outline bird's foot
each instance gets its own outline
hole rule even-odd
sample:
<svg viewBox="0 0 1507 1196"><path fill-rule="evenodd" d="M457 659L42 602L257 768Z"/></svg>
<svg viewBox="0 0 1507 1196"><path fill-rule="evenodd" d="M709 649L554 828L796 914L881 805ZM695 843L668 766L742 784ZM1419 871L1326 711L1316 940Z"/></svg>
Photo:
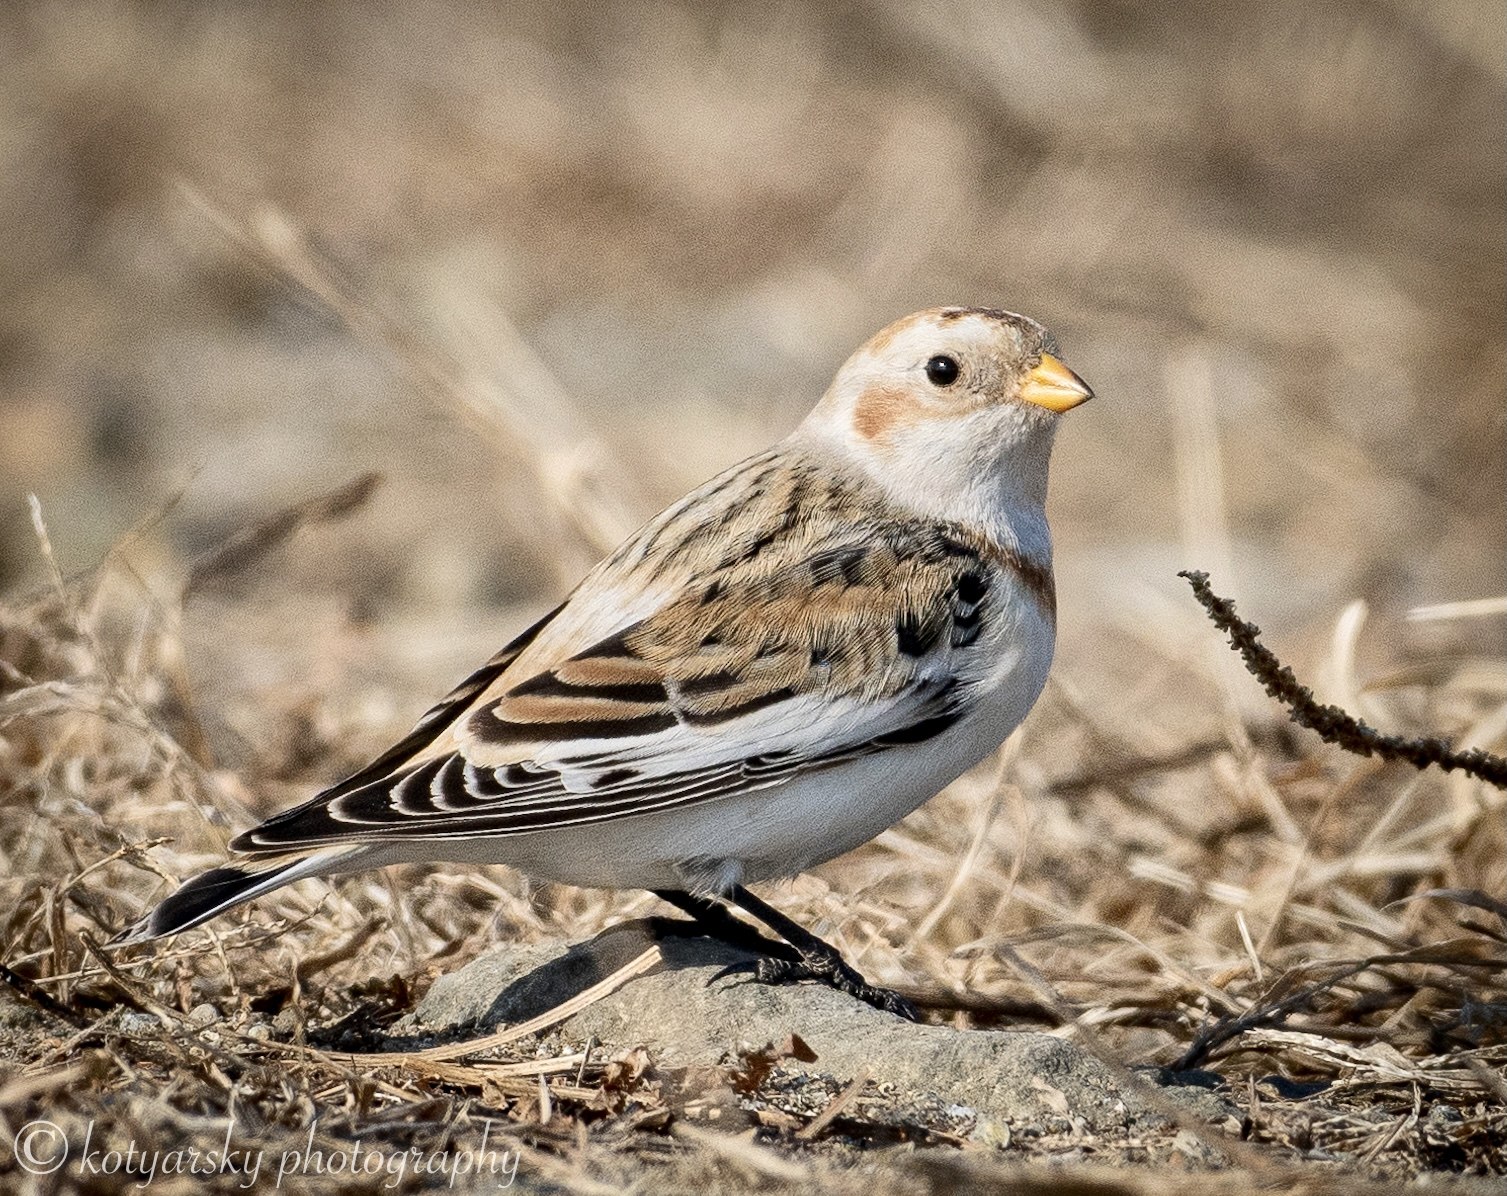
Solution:
<svg viewBox="0 0 1507 1196"><path fill-rule="evenodd" d="M747 973L753 981L770 985L784 985L810 981L824 984L871 1006L911 1021L919 1020L918 1012L909 1000L894 991L871 984L855 969L845 962L835 950L829 949L822 951L803 951L795 960L763 956L751 962L730 965L720 971L713 979L720 979L733 974Z"/></svg>

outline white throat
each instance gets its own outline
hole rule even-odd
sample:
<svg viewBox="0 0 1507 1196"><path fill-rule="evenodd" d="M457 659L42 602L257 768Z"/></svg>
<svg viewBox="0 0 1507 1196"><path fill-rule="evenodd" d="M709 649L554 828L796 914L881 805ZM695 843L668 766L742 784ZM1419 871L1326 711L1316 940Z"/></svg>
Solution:
<svg viewBox="0 0 1507 1196"><path fill-rule="evenodd" d="M811 418L791 435L792 443L819 446L823 453L834 453L879 486L895 503L919 515L963 524L983 532L998 543L1045 565L1051 561L1051 542L1045 511L1050 456L1056 419L1003 404L950 418L929 420L891 429L881 442L864 442L855 437L843 419Z"/></svg>

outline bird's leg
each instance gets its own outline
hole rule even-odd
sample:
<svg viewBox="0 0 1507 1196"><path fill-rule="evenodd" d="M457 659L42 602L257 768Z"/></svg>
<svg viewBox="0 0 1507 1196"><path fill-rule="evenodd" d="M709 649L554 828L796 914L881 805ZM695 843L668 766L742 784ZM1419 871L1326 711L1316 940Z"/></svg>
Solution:
<svg viewBox="0 0 1507 1196"><path fill-rule="evenodd" d="M772 939L736 917L720 902L679 890L653 890L656 896L686 913L693 919L694 929L688 933L700 933L736 947L753 952L762 959L772 957L792 961L799 959L795 949L780 941ZM673 927L661 924L661 928L671 933L677 933Z"/></svg>
<svg viewBox="0 0 1507 1196"><path fill-rule="evenodd" d="M753 969L755 978L763 983L784 984L807 980L819 981L870 1005L913 1021L919 1018L913 1005L898 993L872 985L855 969L845 962L836 949L740 886L733 886L726 899L779 935L794 949L796 959L763 955Z"/></svg>

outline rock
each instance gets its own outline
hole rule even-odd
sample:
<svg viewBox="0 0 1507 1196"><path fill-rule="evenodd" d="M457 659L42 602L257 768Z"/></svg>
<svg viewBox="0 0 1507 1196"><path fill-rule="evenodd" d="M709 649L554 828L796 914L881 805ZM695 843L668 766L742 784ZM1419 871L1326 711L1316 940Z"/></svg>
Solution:
<svg viewBox="0 0 1507 1196"><path fill-rule="evenodd" d="M63 1026L63 1022L52 1013L43 1009L14 990L6 983L0 980L0 1032L32 1033Z"/></svg>
<svg viewBox="0 0 1507 1196"><path fill-rule="evenodd" d="M744 951L703 937L658 937L666 963L560 1024L565 1037L624 1047L644 1045L661 1067L701 1067L731 1060L742 1047L759 1048L797 1033L818 1055L812 1064L786 1060L783 1066L847 1080L866 1066L873 1081L905 1091L926 1093L975 1109L981 1117L1065 1128L1077 1124L1103 1134L1148 1119L1163 1122L1150 1086L1110 1067L1067 1040L1036 1032L967 1031L913 1024L817 984L769 987L736 975L714 980L721 968L753 959ZM499 947L435 983L412 1016L394 1029L401 1034L420 1034L514 1024L550 1010L630 962L652 942L650 922L629 922L567 949L549 944Z"/></svg>
<svg viewBox="0 0 1507 1196"><path fill-rule="evenodd" d="M121 1014L118 1025L123 1032L131 1034L149 1034L159 1029L161 1024L155 1015L147 1013L129 1010Z"/></svg>

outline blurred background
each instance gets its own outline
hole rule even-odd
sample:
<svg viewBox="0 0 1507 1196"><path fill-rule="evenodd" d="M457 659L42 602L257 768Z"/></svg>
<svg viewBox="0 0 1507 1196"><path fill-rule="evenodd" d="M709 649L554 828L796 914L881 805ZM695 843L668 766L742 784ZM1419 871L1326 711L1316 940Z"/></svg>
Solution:
<svg viewBox="0 0 1507 1196"><path fill-rule="evenodd" d="M1194 518L1227 528L1235 581L1295 604L1317 587L1399 605L1502 588L1505 15L1500 2L1160 3L493 5L405 3L21 3L0 19L0 573L11 586L39 577L21 496L38 492L69 566L82 567L180 486L185 496L160 532L164 546L192 553L245 519L375 465L390 478L378 507L336 537L350 569L330 570L328 544L299 586L345 591L376 605L423 600L431 617L559 589L537 558L559 550L537 479L434 401L391 353L226 234L275 217L365 307L401 324L480 388L505 390L549 473L601 472L629 521L791 427L853 346L900 313L939 302L1005 305L1039 317L1103 399L1071 420L1061 440L1054 510L1068 576L1068 627L1104 605L1085 586L1164 581ZM523 380L519 352L532 355L554 388ZM1208 476L1179 467L1179 451L1197 450Z"/></svg>
<svg viewBox="0 0 1507 1196"><path fill-rule="evenodd" d="M686 488L789 431L855 345L899 314L940 302L1008 306L1046 322L1099 397L1063 421L1051 500L1062 604L1059 665L1014 766L1040 834L1036 872L1060 914L1093 893L1094 917L1124 917L1089 857L1111 841L1085 806L1083 774L1120 755L1193 750L1232 710L1276 714L1228 656L1174 572L1201 566L1321 689L1387 726L1462 733L1500 698L1503 618L1403 621L1410 607L1502 595L1507 542L1504 472L1507 12L1499 0L1077 3L480 5L434 0L244 3L10 3L0 15L0 588L19 601L47 579L25 496L36 493L64 573L86 573L110 551L173 616L204 761L251 779L250 805L265 811L379 747L446 686L556 600L616 539ZM371 470L386 476L369 503L179 597L191 564L237 532ZM1213 806L1166 781L1105 807L1119 853L1159 850L1148 807L1191 819L1269 800L1219 773ZM1446 700L1419 686L1419 660L1484 669ZM969 832L938 823L943 881ZM1501 872L1499 834L1482 839L1480 884ZM1488 799L1454 789L1457 814ZM1153 875L1139 895L1183 890Z"/></svg>

